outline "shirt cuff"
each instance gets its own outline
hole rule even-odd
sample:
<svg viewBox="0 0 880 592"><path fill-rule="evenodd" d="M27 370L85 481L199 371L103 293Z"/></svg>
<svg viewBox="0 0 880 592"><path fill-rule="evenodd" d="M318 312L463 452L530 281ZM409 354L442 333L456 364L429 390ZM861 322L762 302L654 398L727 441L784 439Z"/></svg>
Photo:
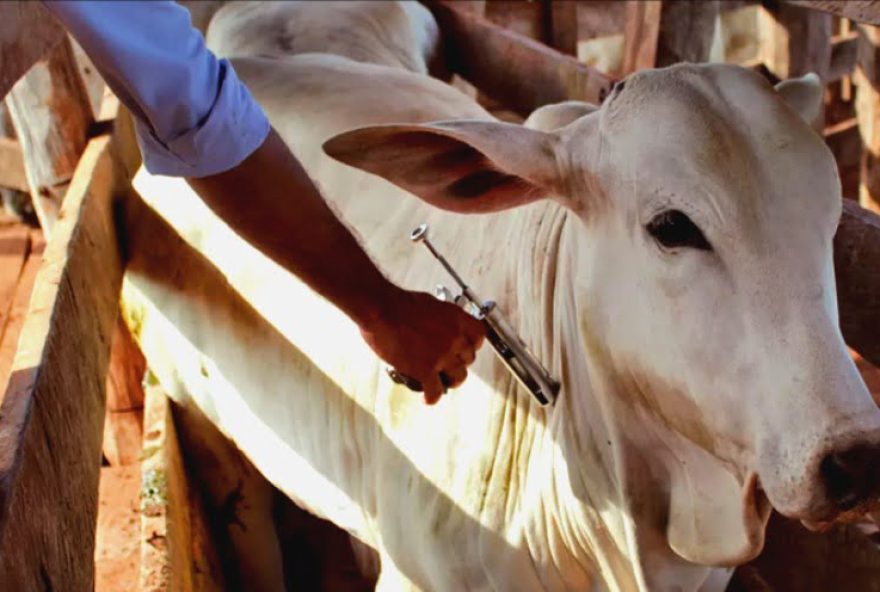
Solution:
<svg viewBox="0 0 880 592"><path fill-rule="evenodd" d="M220 61L220 88L215 101L208 114L198 126L165 143L158 139L148 125L135 118L135 125L145 166L150 173L157 175L197 178L221 173L237 166L258 148L265 140L270 130L270 125L264 113L247 88L240 80L228 60L224 59Z"/></svg>

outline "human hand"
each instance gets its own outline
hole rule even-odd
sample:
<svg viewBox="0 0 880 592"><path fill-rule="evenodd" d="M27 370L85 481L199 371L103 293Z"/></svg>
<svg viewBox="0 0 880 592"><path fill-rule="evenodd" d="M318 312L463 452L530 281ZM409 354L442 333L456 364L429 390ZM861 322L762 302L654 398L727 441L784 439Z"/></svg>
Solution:
<svg viewBox="0 0 880 592"><path fill-rule="evenodd" d="M441 301L426 293L399 290L384 309L385 313L366 326L360 327L363 337L377 355L399 372L421 383L425 400L429 404L435 404L446 390L440 375L444 374L448 387L455 387L461 384L467 376L467 366L472 363L485 335L483 326L480 322L454 304Z"/></svg>

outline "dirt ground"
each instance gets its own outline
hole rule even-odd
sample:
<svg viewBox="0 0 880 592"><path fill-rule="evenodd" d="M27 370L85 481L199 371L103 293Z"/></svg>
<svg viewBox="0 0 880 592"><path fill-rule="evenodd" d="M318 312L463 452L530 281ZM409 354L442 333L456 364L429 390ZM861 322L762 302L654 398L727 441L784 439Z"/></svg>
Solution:
<svg viewBox="0 0 880 592"><path fill-rule="evenodd" d="M130 592L137 589L139 568L140 517L138 495L140 487L140 463L117 467L102 467L99 491L99 504L95 559L96 571L95 592Z"/></svg>

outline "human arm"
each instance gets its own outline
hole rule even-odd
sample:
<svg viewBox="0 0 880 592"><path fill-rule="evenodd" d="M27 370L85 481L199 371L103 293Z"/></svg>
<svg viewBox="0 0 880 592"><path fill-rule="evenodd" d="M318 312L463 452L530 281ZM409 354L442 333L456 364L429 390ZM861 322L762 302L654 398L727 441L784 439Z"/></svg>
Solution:
<svg viewBox="0 0 880 592"><path fill-rule="evenodd" d="M383 360L424 384L426 401L434 402L444 390L438 374L444 372L454 386L463 380L482 338L482 326L455 306L437 301L428 295L401 290L386 280L342 223L334 215L294 156L270 127L263 113L226 60L219 60L205 48L201 35L192 28L185 10L171 2L45 2L46 6L64 23L91 58L113 90L133 113L146 168L155 174L186 177L205 202L239 234L304 281L350 316L359 326L367 342Z"/></svg>

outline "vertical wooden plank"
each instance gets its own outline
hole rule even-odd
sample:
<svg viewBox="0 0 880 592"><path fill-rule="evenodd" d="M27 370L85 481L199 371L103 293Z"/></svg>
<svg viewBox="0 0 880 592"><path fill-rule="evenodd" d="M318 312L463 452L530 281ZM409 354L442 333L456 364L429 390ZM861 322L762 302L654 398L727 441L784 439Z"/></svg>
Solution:
<svg viewBox="0 0 880 592"><path fill-rule="evenodd" d="M106 373L112 332L117 318L122 269L111 202L117 189L109 136L90 141L74 175L64 207L38 273L11 374L0 409L0 590L92 590L94 583L94 543Z"/></svg>
<svg viewBox="0 0 880 592"><path fill-rule="evenodd" d="M628 74L642 69L653 68L656 62L657 54L657 44L659 35L662 4L661 0L627 0L624 35L624 46L622 66L622 74Z"/></svg>
<svg viewBox="0 0 880 592"><path fill-rule="evenodd" d="M880 27L869 25L859 25L859 43L857 55L857 66L854 78L857 88L855 101L858 124L863 147L860 169L859 202L865 208L880 214Z"/></svg>
<svg viewBox="0 0 880 592"><path fill-rule="evenodd" d="M662 6L657 47L656 67L662 67L681 62L703 62L708 61L719 14L719 0L706 0L699 2L687 0L665 0Z"/></svg>
<svg viewBox="0 0 880 592"><path fill-rule="evenodd" d="M704 2L694 2L683 0L650 0L646 2L628 1L626 18L623 65L623 72L628 73L648 68L661 67L684 61L691 62L703 62L708 60L719 10L719 3L715 0L708 0Z"/></svg>
<svg viewBox="0 0 880 592"><path fill-rule="evenodd" d="M103 450L105 458L111 466L122 466L138 462L142 451L144 396L142 382L146 369L146 362L139 348L133 339L128 328L120 316L117 321L110 352L110 359L107 377L107 397L104 427Z"/></svg>
<svg viewBox="0 0 880 592"><path fill-rule="evenodd" d="M147 387L145 395L145 432L142 467L141 508L141 555L140 588L141 592L164 592L171 590L179 592L222 590L222 577L215 551L208 537L209 533L197 490L189 485L169 402L160 386Z"/></svg>
<svg viewBox="0 0 880 592"><path fill-rule="evenodd" d="M830 14L806 9L793 5L767 2L759 20L759 31L762 42L762 57L767 68L780 80L800 76L812 72L817 74L823 82L828 80L831 62L832 18Z"/></svg>
<svg viewBox="0 0 880 592"><path fill-rule="evenodd" d="M576 56L579 30L578 12L580 3L575 1L565 2L554 2L550 0L545 0L544 9L549 15L550 43L556 50L568 55Z"/></svg>
<svg viewBox="0 0 880 592"><path fill-rule="evenodd" d="M49 237L67 187L87 141L87 133L94 120L87 92L82 81L70 42L66 37L47 58L37 63L14 85L7 98L7 104L23 153L29 188L40 223Z"/></svg>
<svg viewBox="0 0 880 592"><path fill-rule="evenodd" d="M0 389L5 389L9 379L21 331L27 312L36 276L42 260L42 255L45 248L45 240L40 230L31 230L29 241L29 250L26 261L19 277L12 305L8 312L7 319L0 338Z"/></svg>

